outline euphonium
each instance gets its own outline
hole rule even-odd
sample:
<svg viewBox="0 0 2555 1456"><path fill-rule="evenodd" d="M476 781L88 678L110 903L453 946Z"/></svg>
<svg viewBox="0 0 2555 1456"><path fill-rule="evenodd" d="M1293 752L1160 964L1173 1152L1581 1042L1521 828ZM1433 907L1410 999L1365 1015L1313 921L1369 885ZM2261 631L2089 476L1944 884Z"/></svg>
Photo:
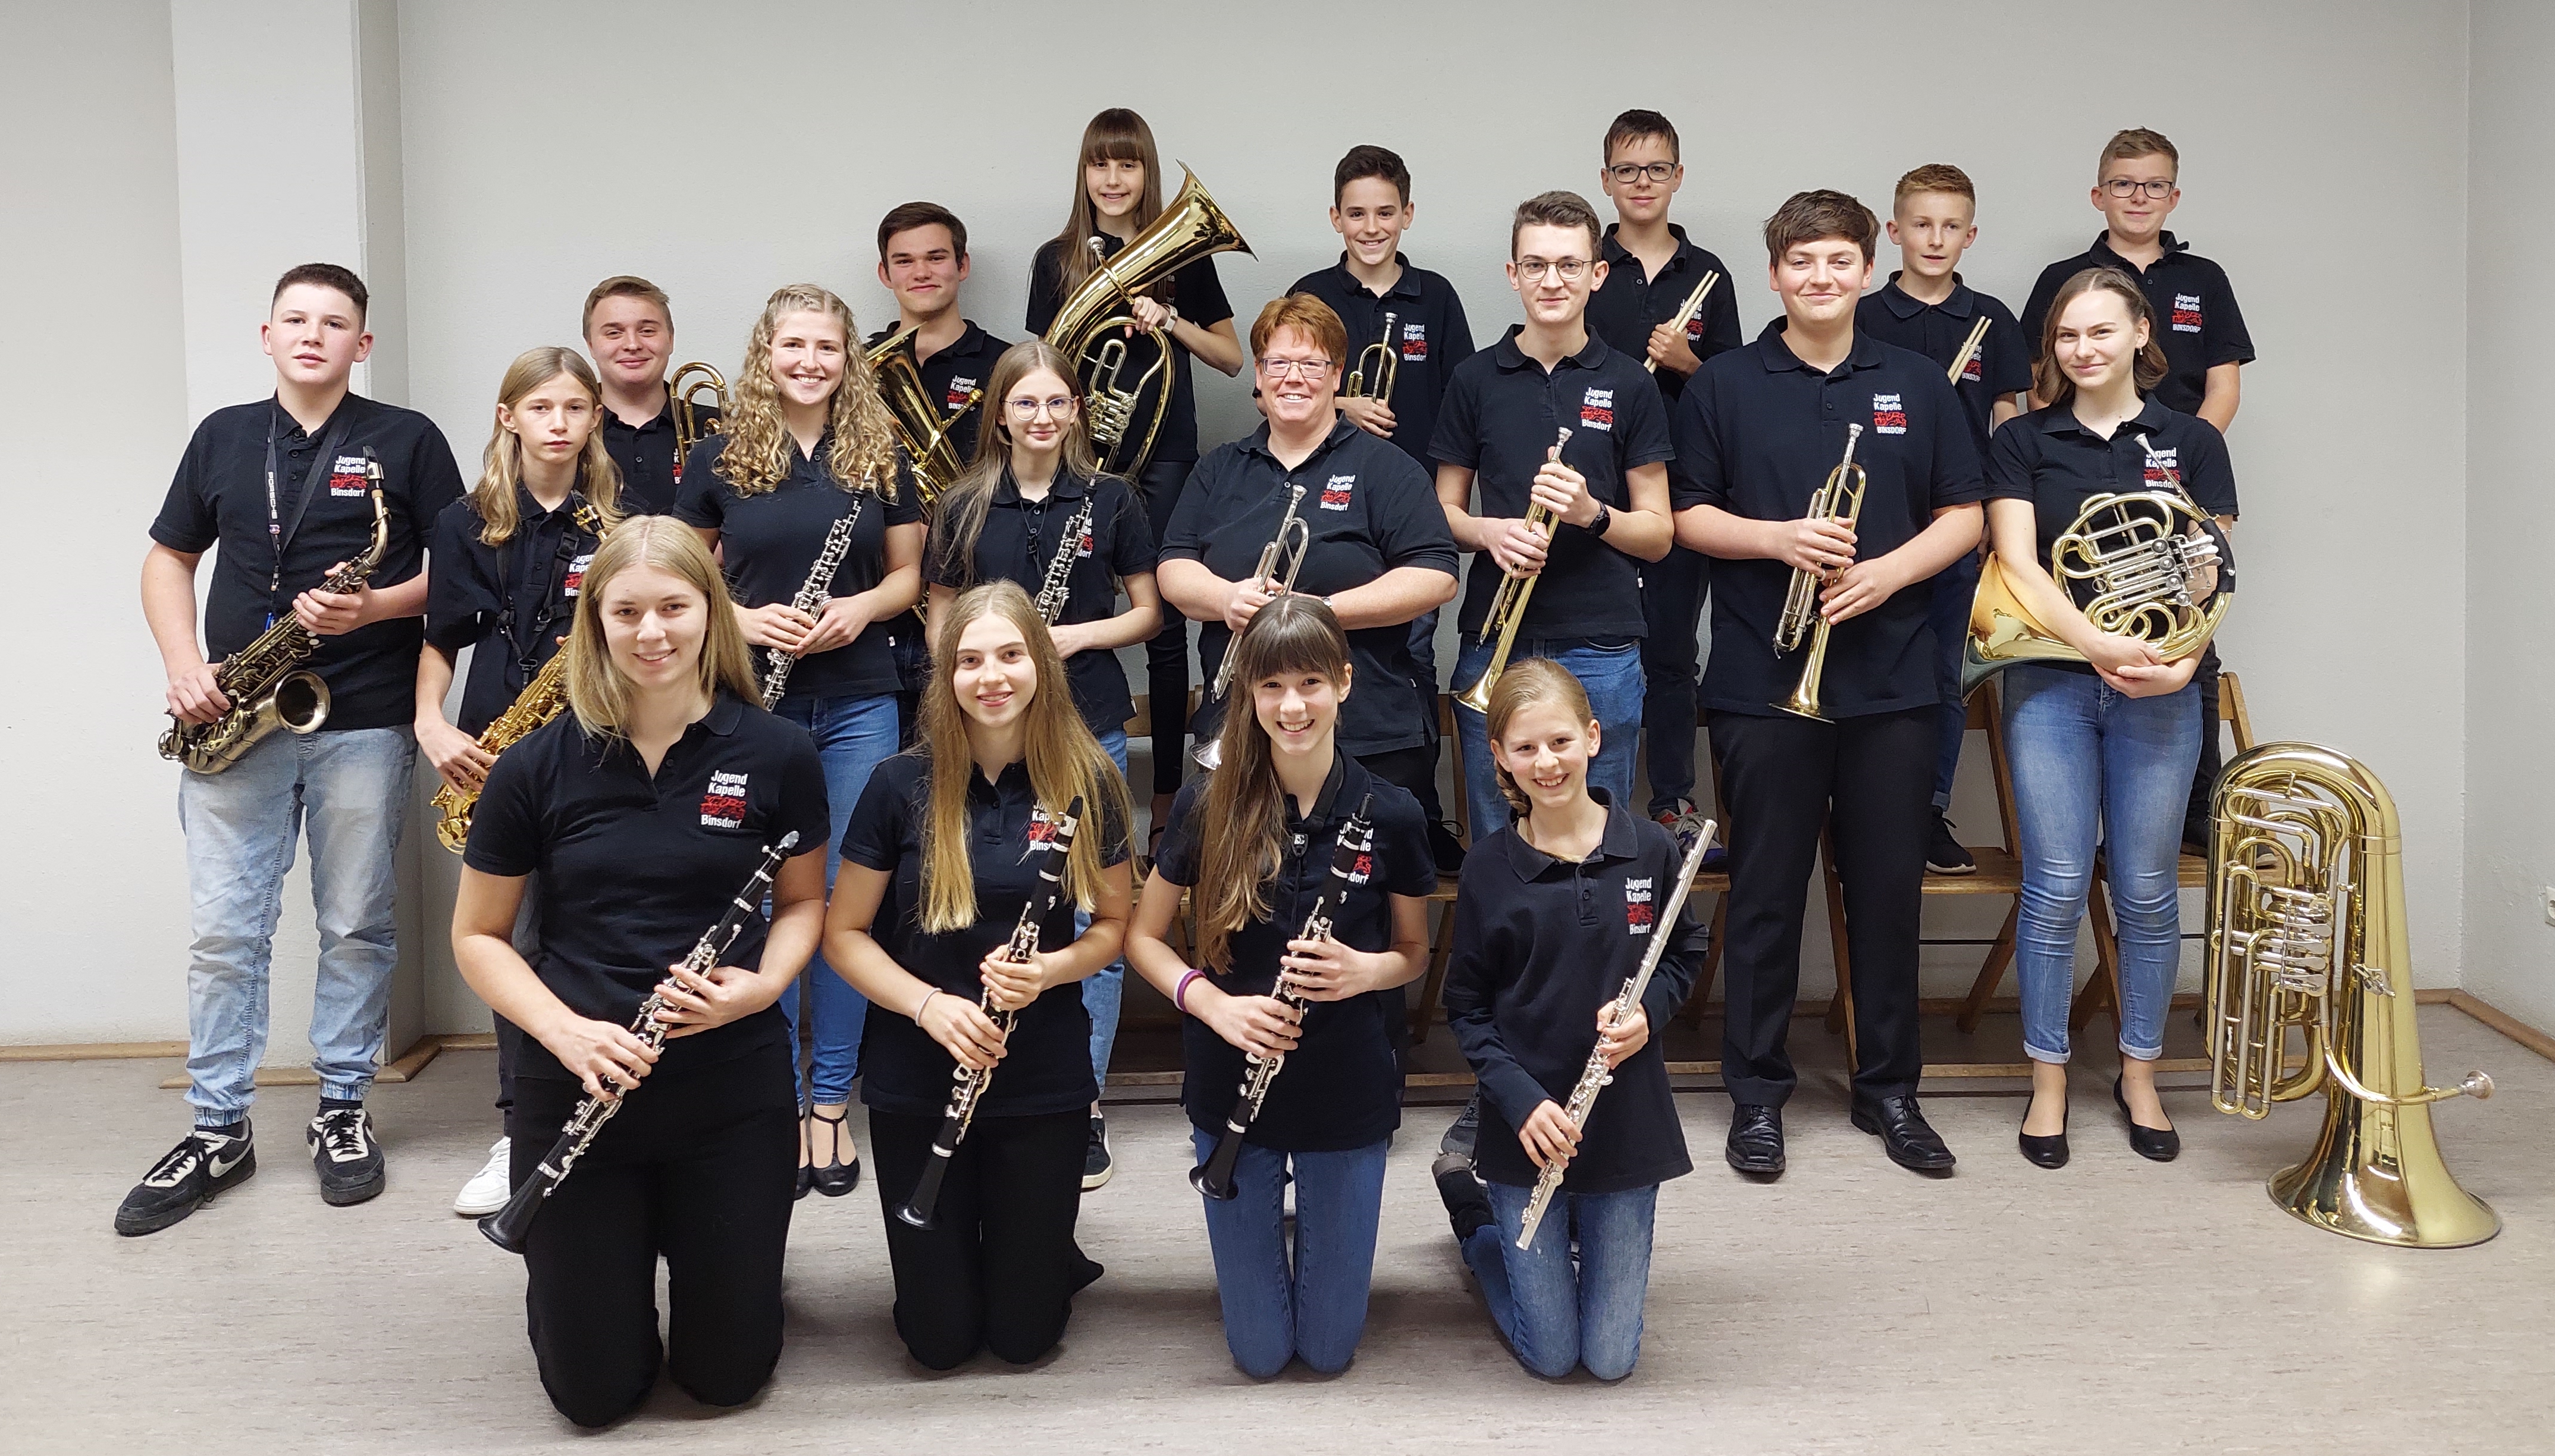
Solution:
<svg viewBox="0 0 2555 1456"><path fill-rule="evenodd" d="M880 399L889 409L911 464L921 506L931 508L964 468L950 437L954 425L984 397L982 388L972 388L959 408L945 415L924 386L909 344L920 326L901 330L867 353Z"/></svg>
<svg viewBox="0 0 2555 1456"><path fill-rule="evenodd" d="M1398 376L1399 357L1397 338L1398 314L1389 310L1385 315L1381 341L1362 348L1355 367L1347 378L1342 398L1373 398L1389 406Z"/></svg>
<svg viewBox="0 0 2555 1456"><path fill-rule="evenodd" d="M202 775L218 774L230 767L259 742L279 729L299 734L313 732L325 722L330 706L330 691L322 677L301 667L317 651L320 640L288 609L276 622L216 669L216 683L231 706L211 723L174 722L158 741L159 754ZM363 447L375 520L370 542L358 555L330 572L314 589L339 594L360 590L388 550L389 521L380 468L370 446Z"/></svg>
<svg viewBox="0 0 2555 1456"><path fill-rule="evenodd" d="M724 421L731 408L730 395L723 374L707 362L695 361L683 365L675 370L668 385L669 406L673 418L676 466L678 472L703 432L698 415L700 393L708 391L710 405Z"/></svg>
<svg viewBox="0 0 2555 1456"><path fill-rule="evenodd" d="M1309 549L1310 526L1297 513L1306 489L1301 484L1291 486L1287 506L1249 579L1261 584L1264 591L1274 586L1276 595L1290 592ZM1241 633L1230 634L1209 700L1220 701L1227 695L1236 674ZM1192 749L1191 758L1208 772L1220 767L1220 738L1211 738Z"/></svg>
<svg viewBox="0 0 2555 1456"><path fill-rule="evenodd" d="M1487 714L1492 689L1504 669L1540 572L1534 574L1521 577L1504 574L1487 609L1479 640L1491 641L1496 634L1497 647L1481 677L1455 699L1457 704L1474 712ZM1545 527L1547 547L1551 539L1552 511L1530 499L1522 522L1529 529ZM1572 430L1562 425L1546 461L1557 461Z"/></svg>
<svg viewBox="0 0 2555 1456"><path fill-rule="evenodd" d="M2229 561L2212 530L2212 520L2186 493L2176 472L2161 466L2171 489L2092 495L2051 547L2051 574L2097 630L2133 637L2150 645L2167 664L2202 652L2235 599ZM1965 697L1992 674L2017 663L2039 661L2084 662L2084 658L2039 621L2012 591L1993 553L1982 568L1964 649L1960 691ZM2203 573L2214 573L2214 583L2196 599L2192 581ZM2137 438L2153 460L2154 449L2143 434Z"/></svg>
<svg viewBox="0 0 2555 1456"><path fill-rule="evenodd" d="M1796 689L1786 700L1771 704L1783 712L1819 721L1827 721L1821 711L1820 689L1833 623L1817 611L1819 591L1827 578L1824 572L1809 568L1795 568L1773 639L1777 652L1797 651L1806 635L1811 648ZM1852 460L1863 425L1851 423L1843 456L1811 498L1803 519L1854 522L1860 515L1868 479L1865 469Z"/></svg>
<svg viewBox="0 0 2555 1456"><path fill-rule="evenodd" d="M1146 465L1170 407L1171 387L1166 375L1170 344L1165 330L1153 330L1156 358L1141 377L1123 387L1119 379L1128 361L1128 339L1110 335L1135 321L1125 309L1133 298L1175 274L1180 268L1225 251L1252 252L1237 229L1185 166L1183 185L1168 207L1112 258L1095 257L1092 271L1060 306L1044 337L1076 365L1090 437L1103 472L1133 477ZM1152 412L1140 423L1137 418L1142 392L1159 380Z"/></svg>
<svg viewBox="0 0 2555 1456"><path fill-rule="evenodd" d="M2272 1201L2304 1222L2351 1237L2405 1247L2447 1248L2482 1243L2499 1231L2498 1216L2457 1184L2439 1153L2427 1105L2456 1096L2490 1097L2493 1081L2479 1070L2447 1088L2426 1086L2419 1049L2396 811L2383 786L2358 761L2315 744L2281 743L2258 746L2229 763L2213 789L2205 970L2213 1103L2220 1110L2259 1121L2272 1105L2324 1090L2327 1104L2322 1133L2306 1159L2267 1180ZM2294 1072L2283 1065L2292 1030L2303 1036L2305 1059Z"/></svg>

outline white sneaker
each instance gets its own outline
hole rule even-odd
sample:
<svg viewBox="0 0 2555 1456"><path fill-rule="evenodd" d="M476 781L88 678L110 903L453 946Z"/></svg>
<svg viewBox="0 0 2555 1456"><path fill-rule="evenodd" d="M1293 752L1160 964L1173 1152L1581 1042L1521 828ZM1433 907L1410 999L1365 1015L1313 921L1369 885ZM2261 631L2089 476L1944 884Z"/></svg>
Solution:
<svg viewBox="0 0 2555 1456"><path fill-rule="evenodd" d="M485 1164L465 1182L453 1204L453 1211L460 1216L478 1217L494 1213L504 1207L512 1193L511 1172L511 1143L509 1138L501 1137L492 1146Z"/></svg>

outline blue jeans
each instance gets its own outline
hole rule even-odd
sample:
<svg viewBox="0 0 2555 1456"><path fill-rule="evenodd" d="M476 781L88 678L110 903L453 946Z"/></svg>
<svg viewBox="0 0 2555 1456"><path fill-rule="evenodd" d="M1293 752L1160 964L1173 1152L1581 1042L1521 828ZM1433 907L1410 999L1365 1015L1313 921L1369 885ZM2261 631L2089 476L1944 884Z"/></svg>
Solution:
<svg viewBox="0 0 2555 1456"><path fill-rule="evenodd" d="M1286 1153L1245 1143L1236 1168L1233 1200L1202 1199L1228 1345L1237 1367L1255 1380L1276 1377L1294 1357L1321 1374L1334 1374L1349 1365L1365 1326L1389 1144L1382 1142L1343 1152ZM1295 1185L1296 1227L1291 1257L1283 1234L1283 1187L1290 1160ZM1215 1150L1217 1135L1191 1128L1196 1154L1201 1163Z"/></svg>
<svg viewBox="0 0 2555 1456"><path fill-rule="evenodd" d="M212 777L182 770L178 798L188 868L190 920L188 1099L199 1127L222 1126L245 1117L255 1097L254 1077L268 1040L272 937L281 912L281 889L306 825L319 954L309 1031L322 1097L361 1100L371 1084L383 1045L397 952L395 848L410 800L416 739L406 726L294 735L279 732L252 749L224 773Z"/></svg>
<svg viewBox="0 0 2555 1456"><path fill-rule="evenodd" d="M1941 702L1941 736L1932 802L1938 811L1948 811L1966 729L1966 706L1959 691L1960 671L1968 630L1967 626L1981 571L1978 555L1967 552L1937 575L1930 586L1929 621L1936 639L1936 673Z"/></svg>
<svg viewBox="0 0 2555 1456"><path fill-rule="evenodd" d="M1630 807L1644 694L1640 643L1635 642L1616 647L1595 647L1577 639L1520 640L1513 647L1511 663L1537 656L1555 661L1577 677L1586 691L1602 731L1601 754L1590 766L1589 783L1608 789L1613 802ZM1510 822L1511 808L1498 789L1485 716L1458 705L1455 714L1461 744L1472 840L1477 844ZM1453 690L1460 694L1478 680L1488 667L1494 646L1474 642L1461 653L1452 680Z"/></svg>
<svg viewBox="0 0 2555 1456"><path fill-rule="evenodd" d="M1481 1227L1462 1246L1463 1257L1477 1277L1497 1328L1521 1364L1537 1375L1557 1379L1583 1363L1599 1380L1618 1381L1631 1374L1640 1355L1657 1184L1594 1197L1557 1191L1528 1251L1516 1249L1530 1189L1494 1182L1485 1186L1498 1221Z"/></svg>
<svg viewBox="0 0 2555 1456"><path fill-rule="evenodd" d="M2036 1061L2063 1063L2069 1058L2069 1019L2078 924L2086 909L2098 844L2107 859L2120 957L2120 1050L2137 1059L2157 1058L2180 954L2178 858L2188 791L2200 749L2200 698L2196 683L2161 697L2127 698L2088 672L2021 665L2004 673L2004 715L2022 869L2015 950L2026 1054Z"/></svg>
<svg viewBox="0 0 2555 1456"><path fill-rule="evenodd" d="M899 710L893 693L868 696L784 698L776 713L808 729L818 751L829 805L830 835L825 849L828 893L839 865L839 844L856 802L876 767L899 751ZM828 966L820 950L781 1002L793 1049L798 1045L799 987L803 986L814 1020L812 1065L805 1105L835 1106L848 1102L856 1075L867 1000Z"/></svg>
<svg viewBox="0 0 2555 1456"><path fill-rule="evenodd" d="M1082 999L1091 1024L1090 1049L1096 1085L1104 1087L1120 1017L1124 985L1125 966L1123 959L1111 963L1082 982ZM1095 735L1124 777L1127 763L1127 736L1122 726ZM1088 912L1076 911L1075 922L1077 934L1088 929L1091 918Z"/></svg>

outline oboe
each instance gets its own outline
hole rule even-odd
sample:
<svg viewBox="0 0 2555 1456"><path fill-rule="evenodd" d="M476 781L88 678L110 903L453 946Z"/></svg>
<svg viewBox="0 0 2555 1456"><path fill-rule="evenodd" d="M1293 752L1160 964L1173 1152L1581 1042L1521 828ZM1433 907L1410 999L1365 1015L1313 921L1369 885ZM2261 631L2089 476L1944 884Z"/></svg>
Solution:
<svg viewBox="0 0 2555 1456"><path fill-rule="evenodd" d="M918 1229L933 1229L937 1196L955 1153L965 1139L976 1110L996 1068L953 1068L953 1088L922 1172L907 1202L896 1211L900 1221ZM1085 803L1079 795L1071 801L1062 817L1031 825L1032 850L1040 849L1039 834L1045 832L1044 861L1038 872L1040 884L1026 903L1004 953L1005 960L1027 963L1037 951L1042 919L1053 910L1062 896L1066 862ZM979 1005L1007 1038L1016 1024L1019 1012L995 1009L989 987Z"/></svg>
<svg viewBox="0 0 2555 1456"><path fill-rule="evenodd" d="M831 583L849 549L854 530L867 500L866 494L855 494L851 510L833 523L803 584L791 603L791 608L815 618L820 616L831 595ZM798 655L768 648L769 662L762 692L762 704L768 711L776 707L786 693L787 684Z"/></svg>
<svg viewBox="0 0 2555 1456"><path fill-rule="evenodd" d="M617 1096L591 1095L583 1099L536 1169L502 1209L479 1220L476 1227L493 1243L510 1253L523 1254L534 1219L608 1122L620 1111L626 1092ZM763 902L781 863L798 843L794 830L765 849L754 875L734 898L718 922L702 935L682 961L683 969L701 975L714 968L742 931L749 918L761 914ZM671 1028L658 1019L668 986L675 984L670 977L650 993L629 1028L652 1051L661 1050Z"/></svg>
<svg viewBox="0 0 2555 1456"><path fill-rule="evenodd" d="M1679 867L1677 879L1652 924L1650 942L1638 969L1611 1004L1607 1027L1612 1028L1637 1009L1675 929L1675 921L1718 826L1708 820ZM1601 1033L1563 1110L1573 1129L1585 1129L1600 1090L1612 1080L1612 1067L1606 1062ZM1553 1194L1558 1190L1566 1171L1566 1161L1554 1161L1543 1164L1522 1215L1517 1249L1528 1250Z"/></svg>
<svg viewBox="0 0 2555 1456"><path fill-rule="evenodd" d="M1190 1173L1190 1182L1206 1197L1221 1201L1235 1197L1234 1172L1246 1134L1256 1120L1275 1079L1287 1059L1281 1050L1264 1058L1248 1053L1238 1099L1211 1155ZM1368 793L1341 828L1325 885L1295 939L1317 942L1327 937L1354 878L1371 867L1374 828L1369 818L1374 794ZM1300 1018L1309 1007L1299 990L1285 980L1281 968L1272 994Z"/></svg>
<svg viewBox="0 0 2555 1456"><path fill-rule="evenodd" d="M1091 527L1097 492L1097 481L1087 487L1082 506L1068 520L1061 543L1047 569L1034 603L1043 623L1050 627L1056 625L1069 600L1071 572L1084 537Z"/></svg>

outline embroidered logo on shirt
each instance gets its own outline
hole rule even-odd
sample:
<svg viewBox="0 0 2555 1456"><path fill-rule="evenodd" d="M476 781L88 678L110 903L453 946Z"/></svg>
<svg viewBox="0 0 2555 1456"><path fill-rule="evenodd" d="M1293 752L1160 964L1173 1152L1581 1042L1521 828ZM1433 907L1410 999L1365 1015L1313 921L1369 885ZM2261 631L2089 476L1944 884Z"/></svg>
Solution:
<svg viewBox="0 0 2555 1456"><path fill-rule="evenodd" d="M1975 382L1983 379L1983 350L1973 353L1964 366L1962 377L1963 382Z"/></svg>
<svg viewBox="0 0 2555 1456"><path fill-rule="evenodd" d="M1357 856L1352 871L1347 878L1350 885L1361 886L1370 882L1373 869L1373 857L1372 850L1360 852Z"/></svg>
<svg viewBox="0 0 2555 1456"><path fill-rule="evenodd" d="M1413 322L1401 324L1400 356L1405 362L1423 360L1428 357L1428 348L1424 323Z"/></svg>
<svg viewBox="0 0 2555 1456"><path fill-rule="evenodd" d="M1580 417L1581 427L1611 432L1614 417L1614 393L1612 389L1590 388L1584 391Z"/></svg>
<svg viewBox="0 0 2555 1456"><path fill-rule="evenodd" d="M1626 910L1629 933L1636 936L1648 935L1654 920L1654 879L1650 877L1627 878L1625 885Z"/></svg>
<svg viewBox="0 0 2555 1456"><path fill-rule="evenodd" d="M1905 434L1907 429L1907 419L1900 394L1895 393L1876 393L1873 400L1873 430L1880 434Z"/></svg>
<svg viewBox="0 0 2555 1456"><path fill-rule="evenodd" d="M364 456L356 455L338 455L333 461L328 485L332 497L360 497L369 494L370 481Z"/></svg>
<svg viewBox="0 0 2555 1456"><path fill-rule="evenodd" d="M2150 486L2171 489L2171 478L2167 471L2179 472L2178 446L2158 446L2153 449L2142 468L2142 479Z"/></svg>
<svg viewBox="0 0 2555 1456"><path fill-rule="evenodd" d="M975 390L978 381L971 377L952 377L944 401L944 408L953 412L961 410L969 404L969 394Z"/></svg>
<svg viewBox="0 0 2555 1456"><path fill-rule="evenodd" d="M704 827L741 828L747 805L746 794L749 774L722 772L712 773L700 806L700 824Z"/></svg>
<svg viewBox="0 0 2555 1456"><path fill-rule="evenodd" d="M1088 558L1093 554L1094 546L1094 539L1087 529L1079 538L1075 553L1077 558Z"/></svg>
<svg viewBox="0 0 2555 1456"><path fill-rule="evenodd" d="M1704 337L1705 329L1704 320L1699 312L1696 316L1687 322L1685 332L1690 345L1701 342Z"/></svg>
<svg viewBox="0 0 2555 1456"><path fill-rule="evenodd" d="M2171 331L2197 333L2202 331L2203 322L2202 302L2200 296L2177 294L2174 298L2170 321Z"/></svg>
<svg viewBox="0 0 2555 1456"><path fill-rule="evenodd" d="M1331 511L1345 511L1349 509L1352 498L1351 492L1356 480L1356 474L1330 475L1323 488L1319 504L1321 509Z"/></svg>
<svg viewBox="0 0 2555 1456"><path fill-rule="evenodd" d="M572 598L577 596L581 587L582 577L593 559L593 552L587 552L572 557L563 578L562 589L564 596Z"/></svg>

